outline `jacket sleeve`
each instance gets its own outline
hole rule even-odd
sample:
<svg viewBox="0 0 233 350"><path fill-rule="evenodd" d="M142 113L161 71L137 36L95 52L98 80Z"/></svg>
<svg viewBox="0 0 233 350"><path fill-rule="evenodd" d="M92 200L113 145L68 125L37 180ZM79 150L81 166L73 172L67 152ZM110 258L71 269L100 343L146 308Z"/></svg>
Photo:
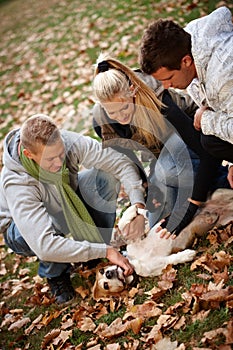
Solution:
<svg viewBox="0 0 233 350"><path fill-rule="evenodd" d="M72 263L86 261L97 258L102 258L106 257L106 244L91 243L86 241L79 242L62 236L56 232L51 216L48 212L47 207L42 201L50 192L50 196L54 189L50 190L46 187L36 185L36 180L29 176L23 181L25 175L19 174L13 174L4 185L4 193L7 198L7 204L10 209L13 220L20 233L36 256L42 261L65 263ZM15 199L17 192L17 201ZM19 180L22 183L19 185ZM60 203L57 207L60 208Z"/></svg>
<svg viewBox="0 0 233 350"><path fill-rule="evenodd" d="M94 139L90 137L81 135L73 132L69 132L70 136L72 134L73 143L72 147L72 151L73 157L75 156L79 163L83 165L85 168L89 169L93 167L97 169L100 169L115 176L121 183L124 187L125 191L128 195L131 203L133 204L138 203L144 203L144 189L142 185L142 181L136 165L126 156L116 151L110 147L106 148L103 148L101 143Z"/></svg>
<svg viewBox="0 0 233 350"><path fill-rule="evenodd" d="M221 86L221 88L218 94L218 98L221 103L221 110L205 110L202 116L201 120L201 124L202 132L207 135L213 135L233 144L233 97L232 99L233 93L233 79L229 79L227 83Z"/></svg>

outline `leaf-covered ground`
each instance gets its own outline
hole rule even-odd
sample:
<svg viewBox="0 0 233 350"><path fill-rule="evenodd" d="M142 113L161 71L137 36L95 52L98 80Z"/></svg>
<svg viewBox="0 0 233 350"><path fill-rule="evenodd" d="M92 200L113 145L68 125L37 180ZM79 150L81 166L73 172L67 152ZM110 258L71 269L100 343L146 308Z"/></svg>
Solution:
<svg viewBox="0 0 233 350"><path fill-rule="evenodd" d="M33 258L23 258L12 253L5 247L1 233L0 253L1 257L0 274L0 308L0 350L74 349L109 350L132 349L161 349L165 350L182 349L210 349L231 350L233 342L233 319L232 314L233 300L232 237L233 223L229 225L219 230L215 229L208 233L207 239L195 242L194 248L198 251L196 260L192 263L169 268L158 278L140 278L137 284L120 297L97 301L93 300L91 290L95 277L95 269L87 264L74 266L72 280L77 292L76 300L69 306L60 308L55 305L49 294L46 282L37 276L37 261ZM91 130L91 108L93 104L91 88L93 73L93 65L99 53L106 50L131 66L137 66L138 48L142 32L151 19L165 17L174 19L183 25L192 19L210 12L219 5L227 5L233 10L232 1L198 1L166 0L158 1L120 0L116 1L104 0L95 1L67 0L0 0L0 85L0 133L1 151L3 138L10 129L18 127L30 115L40 112L48 114L64 127L94 136ZM123 209L124 201L119 201L119 209Z"/></svg>

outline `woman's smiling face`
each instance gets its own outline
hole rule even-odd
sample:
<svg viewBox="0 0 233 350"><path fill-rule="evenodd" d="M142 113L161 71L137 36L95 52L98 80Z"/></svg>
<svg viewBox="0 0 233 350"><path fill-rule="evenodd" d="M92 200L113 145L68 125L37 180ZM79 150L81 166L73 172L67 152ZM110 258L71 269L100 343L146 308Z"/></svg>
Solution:
<svg viewBox="0 0 233 350"><path fill-rule="evenodd" d="M115 97L110 100L112 101L102 103L102 105L106 111L110 119L115 120L121 124L124 125L129 124L132 120L135 110L135 106L133 97L123 97L115 96Z"/></svg>

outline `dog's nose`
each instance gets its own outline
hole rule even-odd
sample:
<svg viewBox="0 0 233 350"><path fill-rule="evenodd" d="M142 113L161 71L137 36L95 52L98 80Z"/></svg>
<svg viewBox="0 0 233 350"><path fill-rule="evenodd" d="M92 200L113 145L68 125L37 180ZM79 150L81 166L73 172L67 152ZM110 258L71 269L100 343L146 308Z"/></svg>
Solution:
<svg viewBox="0 0 233 350"><path fill-rule="evenodd" d="M106 276L109 280L110 279L113 277L113 271L109 270L107 271L106 272Z"/></svg>

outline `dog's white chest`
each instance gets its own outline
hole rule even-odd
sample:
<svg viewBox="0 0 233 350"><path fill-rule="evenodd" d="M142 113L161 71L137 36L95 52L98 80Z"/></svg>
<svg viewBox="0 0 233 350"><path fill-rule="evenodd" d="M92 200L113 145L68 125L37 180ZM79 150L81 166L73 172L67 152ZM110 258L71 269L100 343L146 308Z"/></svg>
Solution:
<svg viewBox="0 0 233 350"><path fill-rule="evenodd" d="M155 276L161 274L162 269L167 266L167 257L171 254L172 248L172 240L168 238L168 240L160 238L159 233L155 232L155 228L153 227L148 234L144 239L127 245L127 255L129 260L134 267L137 274L143 276Z"/></svg>

